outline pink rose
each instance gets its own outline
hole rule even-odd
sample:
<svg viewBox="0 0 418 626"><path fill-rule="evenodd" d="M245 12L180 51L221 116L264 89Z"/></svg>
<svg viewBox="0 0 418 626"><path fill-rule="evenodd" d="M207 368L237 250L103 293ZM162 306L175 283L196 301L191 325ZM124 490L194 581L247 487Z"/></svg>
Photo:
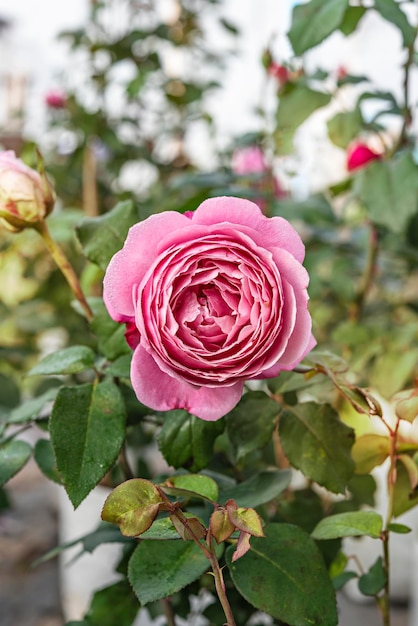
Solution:
<svg viewBox="0 0 418 626"><path fill-rule="evenodd" d="M359 142L352 144L347 153L347 167L348 171L352 171L359 168L364 167L368 162L381 159L382 154L375 152L369 148L366 144Z"/></svg>
<svg viewBox="0 0 418 626"><path fill-rule="evenodd" d="M250 146L245 148L237 149L234 153L232 159L232 168L235 173L239 175L242 175L266 172L268 168L265 159L263 152L258 146Z"/></svg>
<svg viewBox="0 0 418 626"><path fill-rule="evenodd" d="M45 97L45 103L49 108L58 109L62 109L66 107L67 102L67 98L65 93L61 91L57 90L50 90Z"/></svg>
<svg viewBox="0 0 418 626"><path fill-rule="evenodd" d="M242 176L256 174L260 174L260 180L254 181L253 188L265 194L271 194L276 198L285 198L287 194L281 183L273 174L270 167L267 165L263 151L257 146L249 146L235 151L232 157L232 170L238 175ZM262 197L253 200L265 214L267 207L266 200Z"/></svg>
<svg viewBox="0 0 418 626"><path fill-rule="evenodd" d="M205 420L217 420L231 410L240 400L245 379L273 377L296 366L316 343L312 336L307 294L308 275L303 266L304 245L293 227L283 217L266 218L255 203L235 197L219 197L204 201L189 217L175 212L165 212L154 215L132 227L122 249L111 260L104 279L104 300L112 319L127 324L129 344L134 348L131 370L132 384L139 400L154 410L184 409Z"/></svg>
<svg viewBox="0 0 418 626"><path fill-rule="evenodd" d="M46 217L53 209L55 197L52 188L44 175L30 168L14 155L13 151L0 152L0 221L10 230L17 232L28 226L32 226Z"/></svg>

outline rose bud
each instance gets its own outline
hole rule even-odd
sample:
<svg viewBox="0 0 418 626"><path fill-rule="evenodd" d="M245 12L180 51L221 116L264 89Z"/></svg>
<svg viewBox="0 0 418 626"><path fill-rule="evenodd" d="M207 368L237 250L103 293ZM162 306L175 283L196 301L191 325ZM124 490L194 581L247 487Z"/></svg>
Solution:
<svg viewBox="0 0 418 626"><path fill-rule="evenodd" d="M44 219L52 211L55 200L55 194L45 175L29 167L20 159L16 157L13 151L0 152L0 221L7 228L13 232L18 232L24 228L33 226Z"/></svg>
<svg viewBox="0 0 418 626"><path fill-rule="evenodd" d="M356 169L364 167L369 162L374 160L378 160L382 158L382 153L377 153L372 150L364 143L359 142L352 145L349 149L347 153L347 167L348 171L352 171Z"/></svg>
<svg viewBox="0 0 418 626"><path fill-rule="evenodd" d="M288 81L290 77L290 73L287 67L278 63L272 62L268 68L268 74L274 77L278 81L280 85L285 85Z"/></svg>
<svg viewBox="0 0 418 626"><path fill-rule="evenodd" d="M51 90L46 94L45 99L45 103L49 108L54 109L62 109L66 107L67 102L67 98L65 93L61 91L55 90Z"/></svg>
<svg viewBox="0 0 418 626"><path fill-rule="evenodd" d="M304 245L291 224L281 217L266 218L255 203L236 197L219 197L206 200L193 212L185 215L172 211L158 213L131 227L123 247L110 261L104 280L104 302L113 320L128 325L128 342L134 350L131 366L131 379L134 391L141 402L155 411L183 409L204 420L217 420L230 411L241 399L245 380L277 377L282 370L292 370L315 345L308 308L308 274L303 265Z"/></svg>

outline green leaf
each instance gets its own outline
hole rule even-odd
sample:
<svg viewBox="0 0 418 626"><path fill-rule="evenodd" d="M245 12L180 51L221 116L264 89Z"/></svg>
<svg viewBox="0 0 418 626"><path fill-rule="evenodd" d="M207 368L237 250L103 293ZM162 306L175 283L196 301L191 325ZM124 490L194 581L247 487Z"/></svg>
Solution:
<svg viewBox="0 0 418 626"><path fill-rule="evenodd" d="M134 544L134 540L123 536L120 532L120 530L112 524L105 522L100 522L95 530L83 536L55 547L51 550L44 554L34 562L34 566L36 566L53 558L54 558L63 551L80 543L82 544L82 548L77 557L86 552L91 554L100 545L107 543L111 543Z"/></svg>
<svg viewBox="0 0 418 626"><path fill-rule="evenodd" d="M339 26L340 31L346 36L351 35L355 30L359 22L366 12L366 7L358 6L349 7L346 10L342 21Z"/></svg>
<svg viewBox="0 0 418 626"><path fill-rule="evenodd" d="M227 500L232 499L241 507L256 507L271 501L277 497L288 487L292 475L291 470L266 470L252 476L248 479L237 485L221 491L219 498L219 503L225 504Z"/></svg>
<svg viewBox="0 0 418 626"><path fill-rule="evenodd" d="M75 509L111 468L116 460L124 440L126 412L124 402L118 387L109 380L98 383L81 385L77 387L65 387L60 390L53 408L50 421L50 434L58 469L69 497Z"/></svg>
<svg viewBox="0 0 418 626"><path fill-rule="evenodd" d="M351 111L338 113L327 122L328 134L331 141L337 146L344 149L358 136L362 127L363 121L360 109L361 108L357 107Z"/></svg>
<svg viewBox="0 0 418 626"><path fill-rule="evenodd" d="M94 363L95 355L93 350L86 346L76 346L76 345L58 351L45 357L34 367L28 373L28 375L51 375L74 374L93 367Z"/></svg>
<svg viewBox="0 0 418 626"><path fill-rule="evenodd" d="M397 523L391 523L387 526L387 530L399 534L409 534L412 530L411 528L403 524Z"/></svg>
<svg viewBox="0 0 418 626"><path fill-rule="evenodd" d="M218 486L214 480L208 476L197 474L183 474L181 475L171 476L162 487L163 491L171 495L185 495L189 497L199 497L212 502L217 502L219 493Z"/></svg>
<svg viewBox="0 0 418 626"><path fill-rule="evenodd" d="M1 392L0 407L8 410L14 408L19 404L20 398L20 390L14 380L0 372L0 386Z"/></svg>
<svg viewBox="0 0 418 626"><path fill-rule="evenodd" d="M345 571L338 575L333 578L332 581L333 586L336 591L340 590L348 581L354 578L358 577L358 574L352 571Z"/></svg>
<svg viewBox="0 0 418 626"><path fill-rule="evenodd" d="M287 86L281 95L277 112L276 127L274 137L276 145L281 154L290 154L293 150L293 135L302 123L314 112L319 108L327 105L331 99L331 95L320 91L313 90L304 84L295 84Z"/></svg>
<svg viewBox="0 0 418 626"><path fill-rule="evenodd" d="M279 404L262 391L248 391L242 398L238 404L226 417L226 430L234 451L235 456L237 461L241 460L244 456L253 451L264 447L270 442L280 409Z"/></svg>
<svg viewBox="0 0 418 626"><path fill-rule="evenodd" d="M27 442L20 440L16 440L14 439L0 446L0 486L4 485L12 477L24 466L31 456L32 451L31 447Z"/></svg>
<svg viewBox="0 0 418 626"><path fill-rule="evenodd" d="M34 450L34 457L36 462L44 475L51 480L58 484L62 484L61 477L57 469L54 454L50 440L41 438L37 441Z"/></svg>
<svg viewBox="0 0 418 626"><path fill-rule="evenodd" d="M418 503L418 489L414 489L411 487L410 472L402 461L397 461L396 466L396 481L394 489L394 505L393 510L395 518L396 517L416 506Z"/></svg>
<svg viewBox="0 0 418 626"><path fill-rule="evenodd" d="M352 449L352 457L356 466L356 473L361 474L367 474L375 467L382 464L390 454L390 442L388 436L373 434L368 434L362 435L356 439Z"/></svg>
<svg viewBox="0 0 418 626"><path fill-rule="evenodd" d="M132 355L132 351L125 339L125 325L118 323L111 319L101 298L96 299L89 299L89 303L93 309L94 317L91 323L91 328L93 332L97 337L98 341L98 348L101 354L110 360L113 360L125 354Z"/></svg>
<svg viewBox="0 0 418 626"><path fill-rule="evenodd" d="M303 472L305 476L336 493L343 493L354 471L354 463L351 457L351 450L354 440L354 431L340 421L335 410L330 405L321 405L309 402L285 410L280 418L279 431L284 452L292 465Z"/></svg>
<svg viewBox="0 0 418 626"><path fill-rule="evenodd" d="M409 153L405 152L390 161L374 161L360 171L355 184L355 189L371 220L375 223L386 227L393 232L399 234L404 231L411 217L416 213L418 206L418 167Z"/></svg>
<svg viewBox="0 0 418 626"><path fill-rule="evenodd" d="M106 369L106 373L111 376L118 378L123 378L130 379L130 371L132 356L132 354L124 354L119 357Z"/></svg>
<svg viewBox="0 0 418 626"><path fill-rule="evenodd" d="M165 518L156 519L153 523L151 527L140 536L141 540L179 540L180 538L179 534L169 517L163 517ZM187 512L182 512L187 518L191 518L197 519L195 515Z"/></svg>
<svg viewBox="0 0 418 626"><path fill-rule="evenodd" d="M348 0L312 0L304 4L298 4L293 8L291 29L287 34L296 55L299 56L320 43L339 27L342 22L345 13L348 6Z"/></svg>
<svg viewBox="0 0 418 626"><path fill-rule="evenodd" d="M140 602L144 605L148 603L174 594L201 576L209 568L209 562L198 546L193 542L186 542L175 540L165 541L143 541L138 545L129 562L128 569L128 578Z"/></svg>
<svg viewBox="0 0 418 626"><path fill-rule="evenodd" d="M197 472L207 466L213 456L213 446L216 438L224 431L224 420L219 420L215 422L206 422L182 410L169 411L164 416L164 424L158 436L158 443L160 450L168 464L176 468L183 467L193 472Z"/></svg>
<svg viewBox="0 0 418 626"><path fill-rule="evenodd" d="M46 392L39 396L31 399L25 402L12 411L10 413L8 421L9 424L17 424L29 422L39 417L39 415L48 403L55 399L60 388L49 388Z"/></svg>
<svg viewBox="0 0 418 626"><path fill-rule="evenodd" d="M138 214L132 202L128 200L119 203L110 211L99 217L91 218L85 218L77 228L76 231L78 238L88 259L102 268L106 269L109 262L112 257L123 245L130 227L134 225L138 220Z"/></svg>
<svg viewBox="0 0 418 626"><path fill-rule="evenodd" d="M395 0L374 0L374 8L379 12L382 17L392 23L402 32L403 44L406 48L413 44L415 37L415 28L409 22L405 14L400 7L398 2Z"/></svg>
<svg viewBox="0 0 418 626"><path fill-rule="evenodd" d="M92 626L115 626L115 622L119 626L131 626L140 608L136 597L127 580L121 580L103 589L96 591L93 597L90 607L86 616L87 622Z"/></svg>
<svg viewBox="0 0 418 626"><path fill-rule="evenodd" d="M337 514L323 518L317 525L311 534L312 537L317 540L325 540L345 537L368 536L375 538L379 538L382 530L383 522L382 517L377 513L373 511L356 511Z"/></svg>
<svg viewBox="0 0 418 626"><path fill-rule="evenodd" d="M258 609L289 625L306 626L336 626L338 620L337 615L335 594L320 553L313 540L300 528L287 524L271 524L265 527L265 538L251 538L251 549L239 560L232 563L233 545L226 552L227 564L232 578L238 590L245 599Z"/></svg>
<svg viewBox="0 0 418 626"><path fill-rule="evenodd" d="M365 595L370 596L374 596L382 590L386 583L386 575L381 557L380 556L366 574L361 575L358 582L359 590Z"/></svg>
<svg viewBox="0 0 418 626"><path fill-rule="evenodd" d="M155 485L146 479L135 478L127 481L117 486L108 496L103 507L102 514L102 520L117 524L124 535L130 537L134 537L140 535L148 529L149 529L158 513L163 500L159 491Z"/></svg>

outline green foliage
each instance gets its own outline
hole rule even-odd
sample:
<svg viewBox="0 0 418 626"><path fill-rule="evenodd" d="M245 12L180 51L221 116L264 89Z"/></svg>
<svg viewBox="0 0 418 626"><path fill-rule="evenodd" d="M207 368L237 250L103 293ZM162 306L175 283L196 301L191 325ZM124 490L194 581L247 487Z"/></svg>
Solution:
<svg viewBox="0 0 418 626"><path fill-rule="evenodd" d="M292 18L292 25L288 35L294 51L296 55L300 55L317 45L334 32L340 25L343 19L349 4L348 0L310 0L308 3L294 6Z"/></svg>
<svg viewBox="0 0 418 626"><path fill-rule="evenodd" d="M411 155L405 152L391 161L382 161L373 163L359 173L357 191L360 200L364 206L370 219L375 223L386 227L395 233L400 234L404 231L413 215L417 212L418 204L418 166L413 160Z"/></svg>
<svg viewBox="0 0 418 626"><path fill-rule="evenodd" d="M279 429L281 440L285 454L294 467L298 468L307 476L335 493L343 493L354 470L354 465L350 454L354 439L354 431L340 421L336 412L331 406L315 404L311 402L287 409L280 415Z"/></svg>
<svg viewBox="0 0 418 626"><path fill-rule="evenodd" d="M31 446L26 441L14 439L6 442L0 446L0 486L4 485L9 479L22 469L31 456L32 452Z"/></svg>
<svg viewBox="0 0 418 626"><path fill-rule="evenodd" d="M236 461L240 461L246 455L253 451L266 446L271 439L274 427L276 425L280 407L275 400L271 398L265 393L261 391L248 391L242 398L238 405L226 416L226 430L233 449Z"/></svg>
<svg viewBox="0 0 418 626"><path fill-rule="evenodd" d="M30 370L29 375L50 375L75 374L85 370L93 368L94 364L95 355L93 350L86 346L72 346L48 355L41 360L35 367Z"/></svg>
<svg viewBox="0 0 418 626"><path fill-rule="evenodd" d="M164 598L177 592L200 577L209 567L208 560L195 543L178 540L168 540L164 541L143 541L137 547L129 562L128 573L129 580L139 601L144 605L155 600Z"/></svg>
<svg viewBox="0 0 418 626"><path fill-rule="evenodd" d="M226 556L232 579L243 597L257 608L290 625L320 624L324 626L332 626L337 624L336 600L332 586L330 582L321 556L312 539L298 527L285 524L271 524L265 527L265 538L252 539L250 551L241 559L235 562L231 560L233 550L229 547Z"/></svg>
<svg viewBox="0 0 418 626"><path fill-rule="evenodd" d="M158 436L159 447L168 464L176 468L183 467L195 472L207 466L213 455L213 449L216 438L223 432L224 426L223 420L213 423L207 423L184 411L169 411L165 416L163 426Z"/></svg>
<svg viewBox="0 0 418 626"><path fill-rule="evenodd" d="M352 536L362 536L366 535L375 538L379 538L383 527L383 521L381 516L373 511L357 511L355 512L350 512L333 515L322 519L312 532L312 537L319 540L330 539Z"/></svg>
<svg viewBox="0 0 418 626"><path fill-rule="evenodd" d="M122 580L96 592L93 598L88 612L86 616L87 623L92 626L114 626L116 619L119 626L130 626L135 618L139 608L137 599L134 594L131 587L127 581Z"/></svg>
<svg viewBox="0 0 418 626"><path fill-rule="evenodd" d="M387 577L384 568L382 559L380 556L375 563L371 567L368 572L360 576L358 583L360 592L367 596L373 596L380 592L383 588L385 586Z"/></svg>
<svg viewBox="0 0 418 626"><path fill-rule="evenodd" d="M85 218L77 228L77 236L83 248L84 253L89 260L98 265L101 269L105 270L112 256L122 247L127 235L129 228L135 224L138 220L138 215L136 210L132 201L126 201L116 204L113 209L102 216L97 218Z"/></svg>
<svg viewBox="0 0 418 626"><path fill-rule="evenodd" d="M71 502L76 508L88 494L112 467L116 460L124 440L125 409L122 397L117 386L109 380L93 384L89 383L74 387L63 387L59 392L52 411L50 423L50 434L58 469Z"/></svg>
<svg viewBox="0 0 418 626"><path fill-rule="evenodd" d="M289 84L281 94L277 112L276 127L274 137L277 150L282 154L287 154L293 151L293 136L299 126L313 113L318 109L327 105L331 99L331 95L311 88L302 82L301 84Z"/></svg>
<svg viewBox="0 0 418 626"><path fill-rule="evenodd" d="M384 19L388 20L392 24L396 26L401 32L403 40L403 44L406 48L413 44L416 34L416 30L408 21L407 17L400 7L396 0L374 0L374 7Z"/></svg>
<svg viewBox="0 0 418 626"><path fill-rule="evenodd" d="M291 472L288 470L270 470L255 474L246 480L236 485L228 487L220 491L219 502L223 504L228 500L233 499L238 505L243 507L250 506L256 507L269 502L276 498L288 487L291 477Z"/></svg>

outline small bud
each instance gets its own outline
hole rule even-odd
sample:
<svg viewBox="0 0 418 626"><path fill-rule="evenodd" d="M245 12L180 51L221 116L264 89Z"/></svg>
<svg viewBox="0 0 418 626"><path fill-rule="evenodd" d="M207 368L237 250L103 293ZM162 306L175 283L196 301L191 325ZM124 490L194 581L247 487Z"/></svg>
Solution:
<svg viewBox="0 0 418 626"><path fill-rule="evenodd" d="M0 221L9 231L18 232L25 228L30 227L44 220L54 207L55 194L43 171L33 170L16 157L13 151L0 152Z"/></svg>
<svg viewBox="0 0 418 626"><path fill-rule="evenodd" d="M280 85L285 85L289 80L291 76L289 71L287 67L278 63L272 62L268 68L268 74L272 76L277 80Z"/></svg>
<svg viewBox="0 0 418 626"><path fill-rule="evenodd" d="M347 167L348 171L352 171L363 167L371 161L375 160L379 160L383 157L381 153L377 153L370 149L366 144L359 142L353 144L350 148L347 153Z"/></svg>
<svg viewBox="0 0 418 626"><path fill-rule="evenodd" d="M57 90L50 90L45 96L45 103L49 108L54 109L62 109L66 108L67 102L67 97L65 93L61 91Z"/></svg>

